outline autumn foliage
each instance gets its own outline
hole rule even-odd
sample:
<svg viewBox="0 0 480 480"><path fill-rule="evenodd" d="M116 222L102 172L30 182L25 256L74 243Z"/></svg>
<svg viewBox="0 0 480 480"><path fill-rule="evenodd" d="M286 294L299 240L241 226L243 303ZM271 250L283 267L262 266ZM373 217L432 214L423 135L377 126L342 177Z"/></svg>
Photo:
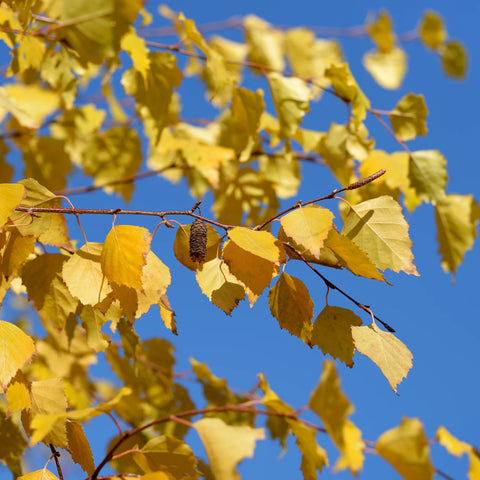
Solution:
<svg viewBox="0 0 480 480"><path fill-rule="evenodd" d="M205 298L229 316L243 300L253 307L260 296L267 296L270 311L280 326L302 342L353 368L355 351L374 361L394 392L412 367L412 354L390 325L352 294L328 279L329 269L344 270L370 281L387 282L385 271L418 276L405 214L428 202L434 206L442 268L454 274L475 240L480 207L471 194L448 194L446 159L437 149L411 151L407 142L427 133L425 97L409 92L389 111L378 111L360 88L335 39L325 38L308 28L280 29L253 15L228 25L243 30L242 43L216 35L207 38L193 20L164 6L159 11L176 41L163 44L144 36L153 18L138 0L88 0L23 2L12 0L0 4L0 38L12 57L0 91L0 116L3 134L0 144L0 299L15 297L31 305L38 315L27 324L0 320L0 460L21 480L62 478L62 462L75 461L90 479L105 478L107 468L145 480L192 478L238 479L237 464L254 453L256 443L268 435L283 446L291 434L302 456L300 470L307 480L329 467L360 474L368 453L376 452L406 480L431 479L435 469L421 421L409 417L374 440L364 440L361 429L352 422L353 406L342 391L334 360L326 359L318 385L305 401L319 420L315 425L276 395L261 373L253 392L236 393L204 364L191 360L193 381L202 388L207 407L196 406L174 368L173 348L166 338L140 339L133 325L154 306L166 329L162 337L178 333L175 312L167 296L179 267L190 270ZM362 29L376 46L362 58L365 68L382 88L397 89L406 75L407 59L388 13L382 12ZM438 56L445 75L462 79L467 69L467 53L461 43L449 38L442 18L427 11L416 29L421 44ZM128 210L127 205L143 177L156 175L188 188L194 199L190 210ZM219 115L197 124L182 119L181 87L187 76L197 78ZM326 132L302 128L303 117L327 94L347 107L345 124L332 123ZM304 160L331 170L338 186L311 199L296 200ZM96 464L83 425L98 415L108 415L119 430ZM439 426L436 440L454 455L468 455L470 479L480 479L479 452ZM398 151L387 152L376 146L365 125L366 117L379 120L397 142ZM101 191L117 194L119 208L83 208L73 195ZM20 460L38 442L49 446L52 455L43 470L26 472ZM326 287L327 297L313 298L303 280L289 272L289 262L300 264ZM168 229L176 229L172 249L178 264L166 266L163 252L151 250L153 235L159 236ZM111 228L102 242L92 242L83 218L99 214ZM88 370L102 351L117 383L94 381ZM154 229L119 221L124 214L151 216L157 221ZM184 441L188 431L196 431L206 451L206 462ZM262 79L267 87L254 90L243 85L245 71ZM351 310L328 303L328 292L335 290L350 302ZM322 435L328 435L338 450L338 459L330 459L322 445ZM80 170L92 184L71 189L72 178ZM212 201L210 214L200 201L208 195ZM90 96L100 97L102 102L84 101ZM322 310L314 319L314 304ZM279 207L288 198L291 206Z"/></svg>

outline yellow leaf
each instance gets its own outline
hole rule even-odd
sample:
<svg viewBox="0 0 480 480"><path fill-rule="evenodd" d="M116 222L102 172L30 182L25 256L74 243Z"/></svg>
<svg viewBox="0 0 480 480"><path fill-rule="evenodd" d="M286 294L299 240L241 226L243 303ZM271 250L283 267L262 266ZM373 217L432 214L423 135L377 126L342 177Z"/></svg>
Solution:
<svg viewBox="0 0 480 480"><path fill-rule="evenodd" d="M26 261L31 253L33 253L35 245L35 237L29 235L23 236L19 233L17 229L8 229L6 244L3 251L3 256L1 264L1 270L6 277L10 277L12 275L18 275L21 267Z"/></svg>
<svg viewBox="0 0 480 480"><path fill-rule="evenodd" d="M306 287L303 282L299 279L282 272L277 282L270 291L268 297L270 310L273 316L277 319L280 326L299 338L306 343L310 344L312 325L311 320L313 316L313 302Z"/></svg>
<svg viewBox="0 0 480 480"><path fill-rule="evenodd" d="M439 253L442 255L441 264L445 271L455 272L457 268L462 261L466 252L471 249L477 235L476 228L480 217L478 207L475 200L472 195L462 195L448 194L444 200L435 206L435 214L437 229L437 238L439 245Z"/></svg>
<svg viewBox="0 0 480 480"><path fill-rule="evenodd" d="M458 457L459 457L465 453L469 453L472 451L473 447L467 443L459 440L455 437L444 427L440 426L437 430L436 437L440 444L446 448L448 452Z"/></svg>
<svg viewBox="0 0 480 480"><path fill-rule="evenodd" d="M22 126L34 129L39 129L47 116L53 113L59 107L60 99L59 95L52 91L33 85L11 84L4 87L0 88L0 113L7 112L12 114Z"/></svg>
<svg viewBox="0 0 480 480"><path fill-rule="evenodd" d="M301 170L300 163L289 154L289 152L285 152L283 155L279 153L274 156L264 155L259 157L259 171L272 185L276 193L279 198L289 198L297 194L301 180Z"/></svg>
<svg viewBox="0 0 480 480"><path fill-rule="evenodd" d="M361 250L354 242L347 237L337 232L333 227L329 232L324 244L325 247L332 252L338 260L340 264L356 275L367 278L385 281L383 274L379 272L366 253Z"/></svg>
<svg viewBox="0 0 480 480"><path fill-rule="evenodd" d="M251 62L266 66L279 71L284 70L283 49L283 44L284 34L279 30L275 29L272 25L260 18L253 15L247 15L244 21L244 27L248 48L249 46L249 59Z"/></svg>
<svg viewBox="0 0 480 480"><path fill-rule="evenodd" d="M365 326L352 326L352 335L355 343L355 347L359 352L368 357L379 367L384 375L387 379L392 389L397 393L397 385L406 377L408 372L412 367L412 360L413 356L406 346L397 338L391 333L380 330L375 324Z"/></svg>
<svg viewBox="0 0 480 480"><path fill-rule="evenodd" d="M333 225L334 214L329 210L316 205L310 205L308 206L299 208L285 215L281 219L281 224L286 235L292 238L299 247L302 254L303 250L307 250L315 257L319 257L320 251L329 232Z"/></svg>
<svg viewBox="0 0 480 480"><path fill-rule="evenodd" d="M370 102L368 99L359 87L350 71L349 67L347 63L341 64L333 64L326 70L325 75L329 79L336 94L347 101L351 102L355 125L358 127L365 118L367 110L370 108Z"/></svg>
<svg viewBox="0 0 480 480"><path fill-rule="evenodd" d="M447 39L447 34L442 17L435 12L430 10L426 11L419 24L418 29L421 40L428 48L435 50L442 46Z"/></svg>
<svg viewBox="0 0 480 480"><path fill-rule="evenodd" d="M366 53L363 58L363 63L366 69L372 76L377 83L384 88L389 89L397 89L401 86L407 70L407 56L404 50L398 47L394 47L391 51L387 52L376 51L371 51Z"/></svg>
<svg viewBox="0 0 480 480"><path fill-rule="evenodd" d="M426 135L427 133L426 118L428 111L423 95L416 95L412 93L409 93L399 101L389 116L392 126L396 134L401 140L405 141L413 139L418 135Z"/></svg>
<svg viewBox="0 0 480 480"><path fill-rule="evenodd" d="M258 257L266 260L270 262L280 262L284 261L284 253L283 249L276 238L271 233L264 231L257 231L242 227L236 227L228 231L228 237L241 248Z"/></svg>
<svg viewBox="0 0 480 480"><path fill-rule="evenodd" d="M311 97L311 92L305 81L299 78L289 77L284 77L278 73L272 72L267 75L272 97L284 137L290 137L294 135L305 114L309 111L309 101Z"/></svg>
<svg viewBox="0 0 480 480"><path fill-rule="evenodd" d="M433 479L433 474L434 470L431 464L429 456L430 452L428 441L423 430L421 422L417 419L403 418L402 422L399 426L387 431L380 436L377 441L376 448L377 452L395 468L405 480L428 480Z"/></svg>
<svg viewBox="0 0 480 480"><path fill-rule="evenodd" d="M339 378L336 371L334 362L329 360L325 360L320 381L310 397L309 406L322 420L328 433L340 451L342 455L337 464L337 468L349 468L354 475L362 468L363 462L363 453L364 444L361 438L361 432L348 420L348 416L353 413L354 408L341 390Z"/></svg>
<svg viewBox="0 0 480 480"><path fill-rule="evenodd" d="M367 24L366 29L368 33L377 46L378 50L382 53L386 53L391 52L394 47L396 38L393 29L392 21L387 11L381 11L377 19L373 22Z"/></svg>
<svg viewBox="0 0 480 480"><path fill-rule="evenodd" d="M9 385L7 389L6 396L8 403L8 411L11 413L15 412L19 410L29 409L31 407L31 403L30 392L28 387L27 382L23 376L19 382L18 376L15 381Z"/></svg>
<svg viewBox="0 0 480 480"><path fill-rule="evenodd" d="M67 423L68 449L74 462L80 465L83 470L90 476L95 471L95 464L90 446L81 424L77 422L71 421Z"/></svg>
<svg viewBox="0 0 480 480"><path fill-rule="evenodd" d="M145 80L150 66L150 60L148 56L149 52L144 39L138 36L134 28L130 26L130 30L122 37L121 42L122 49L123 49L128 53L132 60L134 67L143 77Z"/></svg>
<svg viewBox="0 0 480 480"><path fill-rule="evenodd" d="M224 262L219 257L215 257L200 265L196 274L196 279L203 293L209 298L212 303L224 311L229 316L231 312L245 296L245 291L242 285L240 285L236 277L232 275Z"/></svg>
<svg viewBox="0 0 480 480"><path fill-rule="evenodd" d="M45 467L44 469L35 471L27 474L25 475L19 476L17 480L59 480L57 476L56 476Z"/></svg>
<svg viewBox="0 0 480 480"><path fill-rule="evenodd" d="M409 274L418 275L416 268L413 262L414 257L411 251L412 242L408 235L408 225L402 214L400 205L389 196L381 196L352 206L347 216L341 233L349 238L368 255L371 261L381 270L390 269L396 272L403 271Z"/></svg>
<svg viewBox="0 0 480 480"><path fill-rule="evenodd" d="M101 263L101 253L103 248L103 244L90 242L77 250L63 266L62 276L71 294L78 299L83 305L95 305L103 301L112 290L102 270Z"/></svg>
<svg viewBox="0 0 480 480"><path fill-rule="evenodd" d="M459 41L450 41L443 45L440 50L442 65L444 70L447 75L460 79L465 77L468 64L468 56L465 48Z"/></svg>
<svg viewBox="0 0 480 480"><path fill-rule="evenodd" d="M351 330L353 326L358 326L362 324L361 319L348 309L327 305L317 317L313 325L311 340L312 344L318 346L324 354L330 354L333 358L337 358L343 362L349 367L353 367L353 357L355 348Z"/></svg>
<svg viewBox="0 0 480 480"><path fill-rule="evenodd" d="M172 309L166 294L163 294L158 304L160 312L160 314L166 328L170 330L174 335L178 335L175 319L175 313Z"/></svg>
<svg viewBox="0 0 480 480"><path fill-rule="evenodd" d="M31 337L27 335L17 327L11 323L0 320L0 363L2 366L0 370L0 385L5 388L6 386L15 375L19 369L23 367L25 363L29 362L35 353L35 346Z"/></svg>
<svg viewBox="0 0 480 480"><path fill-rule="evenodd" d="M23 185L19 184L14 184L2 183L0 186L0 196L1 200L0 207L0 228L7 222L8 218L16 207L18 206L25 195L25 189Z"/></svg>
<svg viewBox="0 0 480 480"><path fill-rule="evenodd" d="M448 178L446 167L446 159L438 150L423 150L417 151L411 153L409 167L409 178L411 186L415 189L417 195L433 203L442 201L445 196L446 185Z"/></svg>
<svg viewBox="0 0 480 480"><path fill-rule="evenodd" d="M84 327L85 327L87 334L87 344L96 352L105 351L109 344L102 333L101 329L106 320L105 316L97 309L90 306L91 305L87 305L82 308L80 315L80 318Z"/></svg>
<svg viewBox="0 0 480 480"><path fill-rule="evenodd" d="M102 270L109 281L114 282L120 285L125 285L139 290L143 290L142 281L142 275L143 267L146 263L146 258L150 248L151 236L148 230L143 227L125 225L113 226L106 237L100 259L102 267Z"/></svg>
<svg viewBox="0 0 480 480"><path fill-rule="evenodd" d="M256 441L265 439L264 429L256 429L246 426L231 426L226 424L218 418L204 418L194 423L194 427L197 431L200 437L205 449L216 480L241 480L236 470L236 465L245 458L251 458L253 455Z"/></svg>

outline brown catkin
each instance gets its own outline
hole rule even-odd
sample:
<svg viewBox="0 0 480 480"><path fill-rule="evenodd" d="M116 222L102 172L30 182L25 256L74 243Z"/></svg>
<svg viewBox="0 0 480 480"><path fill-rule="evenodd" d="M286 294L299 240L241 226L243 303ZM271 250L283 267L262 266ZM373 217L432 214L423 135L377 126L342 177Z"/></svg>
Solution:
<svg viewBox="0 0 480 480"><path fill-rule="evenodd" d="M203 262L205 258L206 253L207 237L207 228L206 223L199 219L195 219L191 226L190 233L190 245L189 251L192 261Z"/></svg>

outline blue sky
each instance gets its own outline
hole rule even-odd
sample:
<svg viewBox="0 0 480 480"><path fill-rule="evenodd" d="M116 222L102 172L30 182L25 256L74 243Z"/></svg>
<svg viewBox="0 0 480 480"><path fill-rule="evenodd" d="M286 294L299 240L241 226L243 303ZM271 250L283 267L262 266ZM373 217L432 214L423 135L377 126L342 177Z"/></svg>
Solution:
<svg viewBox="0 0 480 480"><path fill-rule="evenodd" d="M326 272L327 277L361 302L371 305L377 315L395 328L398 336L414 354L413 368L400 386L396 396L379 370L371 361L357 353L353 370L337 364L344 391L357 409L352 418L368 440L375 440L382 432L399 424L403 416L420 418L424 423L428 438L433 438L437 427L443 425L459 438L480 446L480 411L478 404L480 385L476 366L480 336L480 317L477 307L479 259L479 246L467 253L465 263L460 267L454 284L440 267L432 206L424 204L408 218L419 277L386 273L391 286L355 277L347 272ZM170 7L183 12L199 24L226 19L234 15L255 14L276 25L350 27L364 23L367 13L385 7L391 15L398 33L412 30L427 7L432 8L444 16L449 34L466 45L471 59L467 78L460 82L444 77L436 56L417 43L404 45L409 57L409 71L400 90L392 92L379 88L361 66L361 56L373 46L367 38L341 39L346 57L359 84L377 109L391 109L406 92L423 93L429 110L428 135L410 143L412 149L438 149L446 156L450 177L448 193L472 193L480 201L480 177L478 99L480 44L478 37L480 5L477 1L435 2L414 1L392 2L252 1L233 2L217 1L196 2L180 0ZM192 273L176 263L172 251L174 232L166 229L156 233L152 248L172 270L173 282L167 294L177 315L179 337L174 337L163 327L156 310L137 321L135 328L143 338L159 335L174 343L179 371L189 368L188 357L208 364L216 375L227 379L232 387L247 390L256 383L256 373L263 372L278 395L296 408L305 405L320 376L324 355L317 349L311 349L279 327L269 311L266 298L261 298L251 309L245 301L228 318L202 295ZM280 457L281 448L269 441L258 442L255 459L243 461L240 470L245 479L271 478L284 479L301 478L300 459L293 441L289 442L287 455ZM149 178L140 182L130 207L155 210L188 209L195 203L184 190L157 178ZM297 197L305 201L328 193L338 186L330 173L320 166L304 167L305 182ZM313 105L303 123L307 128L325 129L343 106L333 99L325 99ZM201 90L180 90L185 118L200 118L212 115ZM433 446L435 466L457 479L465 478L466 461L443 456L442 447ZM315 316L324 308L325 287L304 268L291 269L305 281L315 302ZM368 455L361 478L398 478L393 469L373 455ZM94 440L96 461L101 460L104 454L100 433L115 431L111 423L96 419L86 431ZM76 207L101 206L105 208L122 206L120 200L100 194L74 197ZM111 224L110 219L81 219L90 241L102 241ZM399 150L398 146L371 117L366 124L377 141L377 148L389 151ZM329 303L355 309L332 291ZM318 440L329 450L332 465L337 455L327 438ZM198 439L193 434L189 438L196 454L203 455ZM349 473L333 474L327 471L322 478L351 478ZM93 370L94 375L104 375L106 370L101 365ZM147 219L141 223L152 230L156 224ZM201 211L210 217L208 198ZM80 234L72 224L71 233L80 239ZM337 205L333 202L326 206L336 211ZM121 218L123 224L138 221ZM297 199L290 199L284 206L292 205ZM153 10L155 2L149 2L148 9ZM251 81L246 87L257 88Z"/></svg>

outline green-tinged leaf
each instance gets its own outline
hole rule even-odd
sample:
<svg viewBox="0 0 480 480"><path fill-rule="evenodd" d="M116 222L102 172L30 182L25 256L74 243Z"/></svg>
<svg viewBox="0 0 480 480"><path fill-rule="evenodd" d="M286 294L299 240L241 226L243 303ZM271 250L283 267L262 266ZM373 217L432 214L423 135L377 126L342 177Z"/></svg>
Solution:
<svg viewBox="0 0 480 480"><path fill-rule="evenodd" d="M105 317L99 310L94 308L89 305L85 305L82 309L80 316L81 321L87 332L87 344L96 352L104 351L108 347L109 343L105 338L101 331L102 326L106 321Z"/></svg>
<svg viewBox="0 0 480 480"><path fill-rule="evenodd" d="M339 307L327 305L317 317L314 321L311 339L312 345L317 345L325 355L329 354L334 358L340 360L349 367L353 366L353 359L355 347L352 335L352 326L361 326L362 320L350 310Z"/></svg>
<svg viewBox="0 0 480 480"><path fill-rule="evenodd" d="M202 265L201 263L193 261L190 256L190 234L191 224L186 225L182 225L177 229L173 246L175 256L180 263L189 269L195 271L199 269ZM205 259L204 262L208 262L217 258L220 247L220 236L217 232L214 227L208 224L207 227L207 238Z"/></svg>
<svg viewBox="0 0 480 480"><path fill-rule="evenodd" d="M356 275L368 278L382 281L386 281L382 273L378 271L373 262L369 259L368 255L364 252L351 240L346 236L339 233L333 227L329 232L324 244L325 250L332 252L337 259L340 265L346 268Z"/></svg>
<svg viewBox="0 0 480 480"><path fill-rule="evenodd" d="M283 40L284 34L279 30L275 29L272 25L260 18L253 15L249 15L245 17L244 26L247 44L249 48L248 55L251 62L266 66L272 69L281 71L284 69L283 50Z"/></svg>
<svg viewBox="0 0 480 480"><path fill-rule="evenodd" d="M2 463L8 459L13 457L22 455L23 450L27 447L27 442L19 426L14 422L12 417L7 417L3 411L0 411L0 459Z"/></svg>
<svg viewBox="0 0 480 480"><path fill-rule="evenodd" d="M359 126L366 116L366 112L370 107L370 102L368 99L359 87L350 71L349 67L347 63L332 65L326 70L325 75L329 79L336 94L345 100L351 102L355 125Z"/></svg>
<svg viewBox="0 0 480 480"><path fill-rule="evenodd" d="M466 49L459 41L449 41L440 48L440 51L442 66L447 75L460 79L465 78L468 65L468 58Z"/></svg>
<svg viewBox="0 0 480 480"><path fill-rule="evenodd" d="M424 432L422 423L417 419L403 418L402 422L399 426L385 432L378 439L376 445L377 452L394 467L403 478L407 480L429 480L433 479L434 469L430 460L430 452L428 440Z"/></svg>
<svg viewBox="0 0 480 480"><path fill-rule="evenodd" d="M21 267L26 261L31 253L33 253L35 245L35 237L29 235L23 236L19 233L17 229L9 229L7 236L6 244L3 251L3 257L1 263L0 269L5 276L9 277L12 275L18 275Z"/></svg>
<svg viewBox="0 0 480 480"><path fill-rule="evenodd" d="M349 238L368 255L371 261L381 270L390 269L396 272L403 271L409 274L418 275L416 268L413 262L414 257L411 251L412 243L408 235L408 226L402 214L400 205L389 196L381 196L352 206L347 216L341 233Z"/></svg>
<svg viewBox="0 0 480 480"><path fill-rule="evenodd" d="M183 77L181 70L178 68L175 56L168 52L150 52L149 57L150 67L145 78L141 73L134 69L127 70L123 75L122 80L122 84L127 94L131 95L135 98L137 111L147 126L147 133L154 143L158 143L162 130L168 124L170 103L172 99L173 90L179 86Z"/></svg>
<svg viewBox="0 0 480 480"><path fill-rule="evenodd" d="M273 101L284 137L290 137L294 135L305 114L309 111L309 101L311 97L311 92L305 81L299 78L285 77L277 73L268 73L268 79Z"/></svg>
<svg viewBox="0 0 480 480"><path fill-rule="evenodd" d="M396 38L393 29L393 23L388 13L384 10L379 13L379 14L375 21L366 25L366 31L374 42L381 53L386 53L391 52L395 45Z"/></svg>
<svg viewBox="0 0 480 480"><path fill-rule="evenodd" d="M435 209L435 214L437 229L437 238L439 246L439 252L442 258L441 263L444 270L454 273L462 261L466 252L471 249L477 235L477 225L480 217L478 205L472 195L462 195L448 194L442 202L436 204Z"/></svg>
<svg viewBox="0 0 480 480"><path fill-rule="evenodd" d="M38 470L18 477L18 480L59 480L57 476L55 475L45 467L44 469Z"/></svg>
<svg viewBox="0 0 480 480"><path fill-rule="evenodd" d="M15 375L19 369L23 367L25 363L29 362L35 353L35 346L31 337L27 335L19 328L13 324L5 321L0 320L0 364L3 366L0 370L0 386L5 387Z"/></svg>
<svg viewBox="0 0 480 480"><path fill-rule="evenodd" d="M219 257L215 257L210 260L206 261L199 266L196 273L196 279L203 293L209 298L211 302L222 310L229 316L232 311L245 296L245 290L236 277L230 273L229 268Z"/></svg>
<svg viewBox="0 0 480 480"><path fill-rule="evenodd" d="M447 32L442 17L435 12L428 9L423 16L419 24L418 29L419 34L422 41L428 48L436 50L443 45L447 38Z"/></svg>
<svg viewBox="0 0 480 480"><path fill-rule="evenodd" d="M80 465L83 470L90 476L95 470L95 465L89 442L80 423L71 421L67 423L68 450L70 453L74 462Z"/></svg>
<svg viewBox="0 0 480 480"><path fill-rule="evenodd" d="M277 155L271 156L264 155L259 157L259 172L263 174L266 179L271 183L276 193L279 198L289 198L296 195L300 186L301 180L301 168L300 163L289 154L289 152L285 152L282 156L281 152Z"/></svg>
<svg viewBox="0 0 480 480"><path fill-rule="evenodd" d="M77 0L70 2L64 2L60 18L60 25L64 24L64 28L56 28L54 32L59 39L68 42L69 46L76 50L82 60L100 64L106 58L113 57L120 47L120 39L128 30L135 19L141 3L134 0L100 0L93 2L86 0Z"/></svg>
<svg viewBox="0 0 480 480"><path fill-rule="evenodd" d="M389 116L392 127L398 137L404 141L411 140L420 135L427 135L426 118L428 111L423 95L416 95L412 93L407 93L397 104Z"/></svg>
<svg viewBox="0 0 480 480"><path fill-rule="evenodd" d="M438 150L424 150L411 152L409 167L409 178L411 186L414 188L418 196L435 203L444 200L446 185L448 178L446 167L446 159Z"/></svg>
<svg viewBox="0 0 480 480"><path fill-rule="evenodd" d="M311 320L313 316L313 302L306 287L303 282L299 279L282 272L277 282L270 291L268 297L270 310L272 314L277 320L281 328L288 330L291 334L296 336L309 345L310 343L312 324Z"/></svg>
<svg viewBox="0 0 480 480"><path fill-rule="evenodd" d="M256 441L265 439L265 434L263 429L256 429L246 426L232 426L225 424L220 418L203 418L193 424L199 435L206 451L211 466L216 480L241 480L235 468L244 458L251 458L254 452Z"/></svg>
<svg viewBox="0 0 480 480"><path fill-rule="evenodd" d="M16 206L18 206L25 195L25 189L23 185L19 184L14 184L2 183L0 186L0 196L1 200L0 207L0 228L7 222L8 218L14 210Z"/></svg>
<svg viewBox="0 0 480 480"><path fill-rule="evenodd" d="M260 125L260 119L265 107L265 103L263 99L263 90L258 90L255 92L242 88L234 88L232 95L232 100L230 114L223 121L220 143L224 146L233 148L241 163L249 159L252 152L259 142L258 133Z"/></svg>
<svg viewBox="0 0 480 480"><path fill-rule="evenodd" d="M103 244L90 242L78 250L63 264L62 275L65 282L71 294L78 299L83 305L94 305L104 300L111 291L111 288L106 277L102 271L101 262L101 255L103 248Z"/></svg>
<svg viewBox="0 0 480 480"><path fill-rule="evenodd" d="M405 51L399 47L394 47L391 51L387 52L376 51L371 51L366 53L363 58L363 63L366 69L372 76L377 83L384 88L394 90L400 88L407 71L407 55Z"/></svg>
<svg viewBox="0 0 480 480"><path fill-rule="evenodd" d="M333 226L333 221L334 215L330 210L316 205L310 205L308 206L299 208L285 215L281 219L281 223L284 233L289 237L300 247L300 251L308 250L314 257L319 257L320 251L329 232Z"/></svg>
<svg viewBox="0 0 480 480"><path fill-rule="evenodd" d="M151 235L147 229L143 227L125 225L113 226L105 240L100 258L103 272L110 282L114 282L120 285L128 286L139 290L143 290L142 281L143 268L146 263L147 254L150 250Z"/></svg>
<svg viewBox="0 0 480 480"><path fill-rule="evenodd" d="M364 457L363 452L364 444L361 438L361 433L347 417L353 413L354 408L342 391L340 387L340 380L336 371L334 362L329 360L325 360L323 369L320 381L310 397L309 406L322 420L328 433L342 454L337 463L337 468L341 469L345 468L349 468L352 473L356 475L363 465Z"/></svg>
<svg viewBox="0 0 480 480"><path fill-rule="evenodd" d="M194 479L199 478L199 473L196 469L197 461L195 456L189 446L181 440L171 436L162 435L151 439L142 447L141 452L135 453L133 458L137 464L145 473L150 474L154 472L164 472L168 474L167 478L184 478L186 477Z"/></svg>
<svg viewBox="0 0 480 480"><path fill-rule="evenodd" d="M61 416L66 414L67 406L64 383L61 378L50 378L32 382L30 387L31 397L31 408L29 412L31 435L31 443L35 444L41 441L47 444L51 443L62 448L66 448L67 444L66 424L65 419Z"/></svg>
<svg viewBox="0 0 480 480"><path fill-rule="evenodd" d="M372 324L367 326L352 326L352 334L356 350L368 357L379 367L384 375L387 379L392 389L397 393L397 386L407 375L412 366L412 360L413 356L406 346L396 337L391 333L383 331L376 326L376 324Z"/></svg>

